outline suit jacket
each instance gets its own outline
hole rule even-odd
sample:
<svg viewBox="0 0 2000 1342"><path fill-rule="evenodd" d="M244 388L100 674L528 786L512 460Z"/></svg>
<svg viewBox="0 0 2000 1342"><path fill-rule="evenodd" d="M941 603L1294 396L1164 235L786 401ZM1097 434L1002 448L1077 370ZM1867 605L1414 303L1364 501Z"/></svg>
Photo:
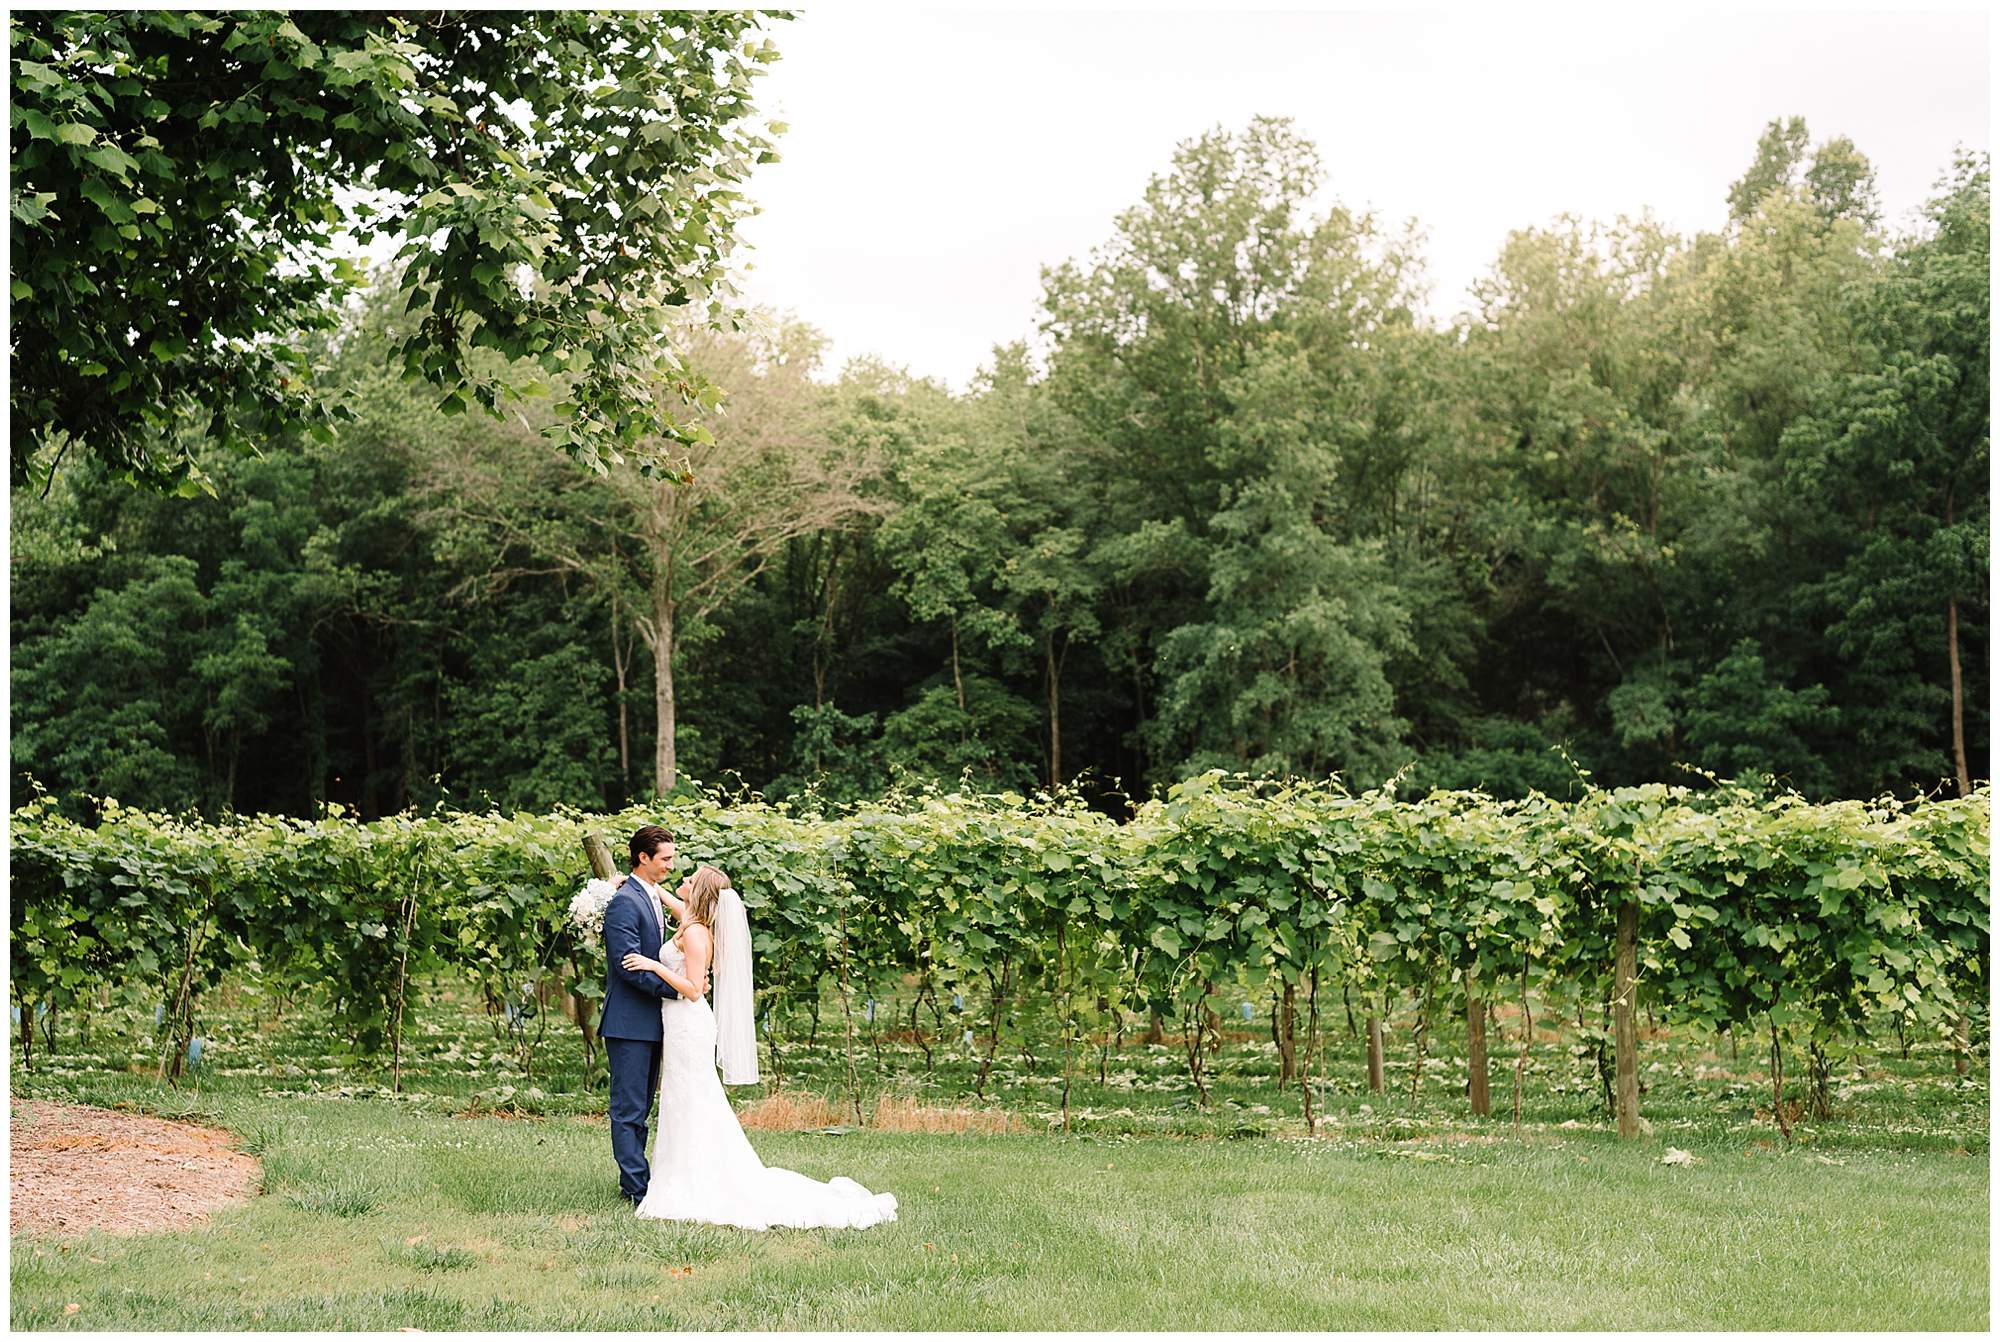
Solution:
<svg viewBox="0 0 2000 1342"><path fill-rule="evenodd" d="M624 970L621 961L626 954L635 952L657 960L663 944L664 916L655 917L656 902L636 877L628 876L606 907L603 936L609 970L598 1032L604 1037L657 1041L664 1039L660 1006L661 1000L680 996L676 990L650 971Z"/></svg>

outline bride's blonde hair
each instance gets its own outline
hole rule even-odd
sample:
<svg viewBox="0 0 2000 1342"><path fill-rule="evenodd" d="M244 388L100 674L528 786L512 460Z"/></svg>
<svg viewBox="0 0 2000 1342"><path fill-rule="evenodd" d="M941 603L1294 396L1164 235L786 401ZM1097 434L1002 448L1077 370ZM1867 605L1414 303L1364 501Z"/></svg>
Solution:
<svg viewBox="0 0 2000 1342"><path fill-rule="evenodd" d="M706 927L713 933L713 916L722 890L731 886L727 875L711 865L704 864L699 866L690 878L689 891L685 902L688 922Z"/></svg>

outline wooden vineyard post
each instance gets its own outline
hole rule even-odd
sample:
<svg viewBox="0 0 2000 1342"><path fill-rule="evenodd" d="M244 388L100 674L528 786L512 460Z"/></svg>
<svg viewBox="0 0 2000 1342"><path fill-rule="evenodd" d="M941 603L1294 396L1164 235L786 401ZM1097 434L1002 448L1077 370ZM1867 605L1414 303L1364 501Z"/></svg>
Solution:
<svg viewBox="0 0 2000 1342"><path fill-rule="evenodd" d="M1524 1069L1533 1039L1534 1026L1531 1005L1528 994L1528 969L1524 963L1521 976L1521 996L1523 1020L1523 1033L1514 1069L1513 1102L1513 1122L1518 1136L1521 1123L1521 1097Z"/></svg>
<svg viewBox="0 0 2000 1342"><path fill-rule="evenodd" d="M1062 1110L1063 1129L1066 1135L1071 1131L1069 1106L1071 1083L1071 1060L1073 1036L1073 996L1072 969L1066 953L1066 920L1058 920L1057 927L1058 973L1057 980L1062 992L1060 1007L1063 1029Z"/></svg>
<svg viewBox="0 0 2000 1342"><path fill-rule="evenodd" d="M1637 968L1636 954L1639 914L1637 899L1628 899L1620 904L1617 917L1614 969L1614 1001L1613 1008L1617 1129L1620 1140L1637 1138L1641 1132L1638 1108L1635 1008Z"/></svg>
<svg viewBox="0 0 2000 1342"><path fill-rule="evenodd" d="M1306 1047L1308 1061L1313 1057L1313 1045L1318 1032L1317 1003L1317 991L1319 980L1318 966L1315 961L1310 970ZM1313 1106L1313 1078L1305 1075L1302 1069L1300 1079L1302 1096L1309 1137L1316 1136L1316 1118ZM1322 1063L1319 1078L1323 1081L1324 1068Z"/></svg>
<svg viewBox="0 0 2000 1342"><path fill-rule="evenodd" d="M1411 1105L1413 1112L1418 1100L1430 1038L1435 995L1435 969L1434 965L1427 981L1423 1004L1415 1030L1416 1055L1413 1064Z"/></svg>
<svg viewBox="0 0 2000 1342"><path fill-rule="evenodd" d="M1295 983L1283 981L1282 994L1276 1020L1281 1069L1278 1088L1282 1092L1287 1081L1296 1080L1298 1076L1295 995Z"/></svg>
<svg viewBox="0 0 2000 1342"><path fill-rule="evenodd" d="M617 884L619 878L608 843L602 834L587 831L581 840L593 877ZM597 1051L597 1038L590 1022L591 1012L590 999L579 994L569 994L573 1012L583 1038L587 1070Z"/></svg>
<svg viewBox="0 0 2000 1342"><path fill-rule="evenodd" d="M392 1038L393 1074L393 1093L401 1095L400 1065L400 1053L407 988L407 972L409 953L409 943L417 894L417 884L414 880L404 902L401 937L402 944L398 975L396 1009Z"/></svg>
<svg viewBox="0 0 2000 1342"><path fill-rule="evenodd" d="M616 882L617 875L612 856L603 835L596 833L584 833L583 846L592 871L596 878Z"/></svg>
<svg viewBox="0 0 2000 1342"><path fill-rule="evenodd" d="M1383 1055L1384 1051L1382 1021L1375 1014L1365 1017L1365 1026L1367 1037L1367 1084L1371 1091L1381 1093L1384 1089L1384 1076Z"/></svg>
<svg viewBox="0 0 2000 1342"><path fill-rule="evenodd" d="M854 1033L851 998L852 994L849 971L847 911L843 901L840 925L840 989L845 1030L845 1071L853 1116L857 1127L862 1123L858 1084L858 1074L853 1059Z"/></svg>
<svg viewBox="0 0 2000 1342"><path fill-rule="evenodd" d="M1489 1078L1485 1031L1485 1009L1482 999L1469 995L1467 1005L1469 1085L1468 1091L1471 1113L1477 1117L1490 1117Z"/></svg>

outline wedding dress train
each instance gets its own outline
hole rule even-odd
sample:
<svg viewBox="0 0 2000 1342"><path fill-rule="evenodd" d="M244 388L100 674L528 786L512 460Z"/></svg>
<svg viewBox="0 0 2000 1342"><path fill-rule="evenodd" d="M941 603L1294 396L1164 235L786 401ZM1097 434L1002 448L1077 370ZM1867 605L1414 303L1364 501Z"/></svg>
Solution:
<svg viewBox="0 0 2000 1342"><path fill-rule="evenodd" d="M764 1166L748 1141L722 1087L716 1068L716 1021L708 1000L669 999L663 1003L664 1040L661 1065L660 1108L649 1189L637 1210L638 1217L703 1222L759 1230L771 1227L863 1227L896 1219L897 1200L892 1193L873 1194L851 1179L839 1176L824 1184L791 1170ZM660 960L677 974L684 973L685 957L671 942L662 948Z"/></svg>

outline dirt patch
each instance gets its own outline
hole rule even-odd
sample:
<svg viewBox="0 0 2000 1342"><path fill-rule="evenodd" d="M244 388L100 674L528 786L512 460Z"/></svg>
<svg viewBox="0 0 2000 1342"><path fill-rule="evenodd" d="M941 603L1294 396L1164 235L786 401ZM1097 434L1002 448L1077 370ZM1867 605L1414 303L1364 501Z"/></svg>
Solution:
<svg viewBox="0 0 2000 1342"><path fill-rule="evenodd" d="M10 1231L14 1235L33 1233L67 1235L92 1230L121 1234L186 1226L207 1220L212 1209L251 1198L262 1169L256 1158L232 1149L233 1133L93 1107L38 1100L11 1101Z"/></svg>

